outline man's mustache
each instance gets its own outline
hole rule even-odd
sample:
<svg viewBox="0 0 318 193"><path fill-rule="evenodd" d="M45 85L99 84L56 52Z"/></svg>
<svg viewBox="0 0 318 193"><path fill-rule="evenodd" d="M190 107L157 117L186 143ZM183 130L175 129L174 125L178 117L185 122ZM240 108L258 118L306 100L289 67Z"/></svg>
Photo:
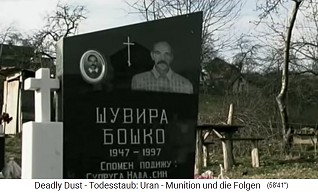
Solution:
<svg viewBox="0 0 318 193"><path fill-rule="evenodd" d="M168 63L167 62L163 60L159 60L157 63L157 64L161 64L162 63L168 65Z"/></svg>

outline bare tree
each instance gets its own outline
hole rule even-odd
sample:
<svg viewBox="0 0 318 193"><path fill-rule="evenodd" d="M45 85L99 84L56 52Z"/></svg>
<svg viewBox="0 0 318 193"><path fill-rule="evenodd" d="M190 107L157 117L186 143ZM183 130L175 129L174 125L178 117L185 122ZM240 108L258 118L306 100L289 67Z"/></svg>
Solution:
<svg viewBox="0 0 318 193"><path fill-rule="evenodd" d="M74 5L64 4L58 3L55 10L44 18L46 22L45 23L44 27L37 32L30 36L26 36L19 32L15 30L12 25L0 32L0 59L1 57L4 43L16 46L25 46L30 48L34 50L34 54L31 58L30 53L27 54L28 58L26 58L28 61L28 68L32 69L36 69L40 67L50 67L54 72L55 51L55 47L56 43L60 38L69 36L77 34L78 26L82 20L86 19L86 15L87 11L85 6L79 5Z"/></svg>
<svg viewBox="0 0 318 193"><path fill-rule="evenodd" d="M256 71L260 71L258 60L261 59L258 57L259 51L260 50L262 46L249 39L247 38L249 37L242 36L239 40L238 38L237 44L235 44L233 49L238 50L238 53L234 55L233 59L232 64L238 68L241 73L246 73Z"/></svg>
<svg viewBox="0 0 318 193"><path fill-rule="evenodd" d="M0 31L0 58L1 58L3 50L3 44L7 43L8 40L11 34L13 34L14 29L12 25L8 26L10 27L6 27L3 31Z"/></svg>
<svg viewBox="0 0 318 193"><path fill-rule="evenodd" d="M290 41L290 53L289 63L290 71L297 74L310 73L314 75L318 75L318 39L318 4L317 0L302 0L299 8L297 12L297 19L295 22L293 29L293 36ZM280 1L265 1L268 2L258 6L258 9L263 11L260 15L261 20L257 21L259 25L267 16L268 22L263 22L270 31L266 33L267 32L262 31L259 39L265 40L268 45L267 46L280 52L281 49L285 47L285 43L287 40L287 20L284 13L287 11L291 10L291 6L294 1L288 0L282 0Z"/></svg>
<svg viewBox="0 0 318 193"><path fill-rule="evenodd" d="M225 37L219 38L221 33L228 31L229 27L234 24L235 19L238 17L241 10L241 7L244 2L239 0L135 0L135 3L128 3L138 14L142 14L147 21L185 14L201 11L203 12L202 45L202 53L203 59L208 60L214 57L219 50L227 46L232 43L231 37L223 38Z"/></svg>
<svg viewBox="0 0 318 193"><path fill-rule="evenodd" d="M284 42L284 57L283 63L281 67L281 88L279 93L276 98L276 101L279 109L281 120L282 125L283 147L284 154L287 156L290 156L291 144L292 134L292 130L289 124L287 106L287 96L288 90L289 76L291 56L291 44L292 34L297 16L299 10L303 0L275 0L277 1L270 0L266 0L264 3L259 5L258 9L262 11L259 16L261 20L260 21L266 18L270 18L272 22L266 26L271 29L277 34L278 34L283 38ZM287 26L284 26L284 20L283 23L275 22L275 19L273 18L273 14L278 13L280 8L288 9L286 8L285 4L290 2L294 3L289 19ZM286 31L283 30L286 29Z"/></svg>
<svg viewBox="0 0 318 193"><path fill-rule="evenodd" d="M43 29L36 33L33 38L34 42L33 43L37 50L37 54L46 56L52 60L56 59L55 58L55 47L56 43L60 38L69 36L74 35L77 33L79 23L86 18L85 14L86 16L87 11L84 5L74 5L62 4L58 3L55 11L50 14L46 16L46 23Z"/></svg>
<svg viewBox="0 0 318 193"><path fill-rule="evenodd" d="M293 60L291 61L296 71L300 73L310 73L314 75L318 75L318 2L313 0L306 0L302 5L302 9L300 9L301 16L301 20L297 20L297 25L295 26L296 34L298 38L291 43L291 48L293 52Z"/></svg>
<svg viewBox="0 0 318 193"><path fill-rule="evenodd" d="M276 98L279 109L282 122L283 142L284 146L283 148L285 155L289 155L290 154L291 144L291 138L292 140L291 131L292 131L288 124L288 115L287 110L286 99L288 87L288 75L289 71L290 53L290 45L291 41L292 33L297 16L298 11L301 4L302 0L294 0L295 3L292 11L289 24L287 30L287 38L285 44L284 59L284 63L282 67L282 71L281 88L280 92Z"/></svg>

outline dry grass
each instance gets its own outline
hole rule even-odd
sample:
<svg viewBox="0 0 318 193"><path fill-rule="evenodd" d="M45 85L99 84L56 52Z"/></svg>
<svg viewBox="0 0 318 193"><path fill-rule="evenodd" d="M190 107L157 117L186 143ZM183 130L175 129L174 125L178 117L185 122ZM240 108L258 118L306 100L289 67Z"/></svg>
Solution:
<svg viewBox="0 0 318 193"><path fill-rule="evenodd" d="M251 163L250 156L235 158L236 163L231 171L227 171L225 175L232 179L318 179L318 159L313 157L305 157L307 158L296 157L286 160L279 155L274 156L262 156L260 166L259 168L252 168ZM214 158L214 159L205 170L211 170L215 173L218 173L219 169L219 164L223 164L223 160L222 155L218 155L219 159Z"/></svg>
<svg viewBox="0 0 318 193"><path fill-rule="evenodd" d="M267 105L262 99L255 97L249 97L247 101L243 96L240 98L234 96L200 95L199 102L199 120L204 122L217 124L218 123L226 122L227 118L229 104L234 103L234 124L245 125L243 129L236 133L237 137L244 136L260 136L266 139L259 142L260 159L261 163L259 168L252 168L250 152L251 144L245 141L234 143L234 155L236 160L236 164L232 170L226 173L229 178L240 179L246 179L250 178L261 179L267 178L278 179L318 179L318 156L314 158L313 146L304 146L301 150L298 145L294 145L292 149L294 157L290 160L285 160L281 154L282 150L281 139L280 132L281 132L279 124L270 124L269 120L279 120L279 116L274 116L272 112L271 106ZM212 170L213 173L219 174L219 164L223 164L222 148L220 143L211 145L211 164L204 170Z"/></svg>
<svg viewBox="0 0 318 193"><path fill-rule="evenodd" d="M292 159L286 161L278 152L275 154L267 155L267 151L261 151L260 158L260 168L252 168L250 155L247 153L244 155L236 153L235 157L236 161L235 165L231 171L225 173L226 176L232 179L318 179L318 158L314 158L314 154L311 149L307 149L307 152L303 152L303 154L299 157L298 155ZM17 163L21 165L21 136L7 136L6 141L6 161L8 161L10 157L14 157ZM216 174L220 172L219 164L223 164L223 158L219 151L215 151L215 153L211 156L212 160L208 167L204 170L212 170Z"/></svg>
<svg viewBox="0 0 318 193"><path fill-rule="evenodd" d="M17 164L21 166L21 148L22 144L21 135L17 135L13 136L13 135L11 136L6 136L5 143L5 163L9 163L8 162L10 158L14 158L14 159L17 163Z"/></svg>

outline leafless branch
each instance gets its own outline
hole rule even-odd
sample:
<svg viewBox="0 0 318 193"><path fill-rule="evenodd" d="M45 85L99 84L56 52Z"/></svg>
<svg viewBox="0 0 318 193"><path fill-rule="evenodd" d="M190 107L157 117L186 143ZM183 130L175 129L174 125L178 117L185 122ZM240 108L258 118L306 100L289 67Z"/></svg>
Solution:
<svg viewBox="0 0 318 193"><path fill-rule="evenodd" d="M36 39L35 43L37 44L37 53L40 53L51 58L55 58L55 45L58 40L64 37L68 37L77 33L78 25L82 20L86 19L86 15L87 11L85 6L79 5L71 5L58 3L55 11L49 15L46 16L46 20L47 22L43 29L38 32L34 37Z"/></svg>
<svg viewBox="0 0 318 193"><path fill-rule="evenodd" d="M143 15L147 21L152 20L168 17L191 13L201 11L203 12L203 18L202 41L203 41L202 50L203 58L208 58L215 53L218 49L223 48L230 39L222 41L217 38L217 34L221 33L228 30L234 22L240 13L243 2L238 0L135 0L135 3L126 3L138 13Z"/></svg>

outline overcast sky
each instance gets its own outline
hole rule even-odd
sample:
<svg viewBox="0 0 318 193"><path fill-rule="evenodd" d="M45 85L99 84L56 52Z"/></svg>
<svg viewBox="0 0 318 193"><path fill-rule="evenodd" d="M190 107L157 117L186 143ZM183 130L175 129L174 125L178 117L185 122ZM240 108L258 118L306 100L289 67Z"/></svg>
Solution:
<svg viewBox="0 0 318 193"><path fill-rule="evenodd" d="M83 21L80 26L79 32L83 33L110 28L116 27L139 22L143 20L141 17L135 14L129 14L129 8L124 0L59 0L62 2L66 2L70 4L75 3L79 5L85 5L88 11L87 20ZM56 7L58 0L0 0L0 30L12 24L14 26L19 30L26 32L28 32L39 29L44 25L43 19L45 15L53 11Z"/></svg>
<svg viewBox="0 0 318 193"><path fill-rule="evenodd" d="M28 34L32 34L43 27L45 23L43 18L48 14L54 11L58 2L59 1L63 3L67 2L69 4L83 5L88 9L87 19L81 22L79 26L79 32L80 34L122 26L145 21L144 20L141 15L131 13L132 9L127 5L126 1L130 2L134 2L137 0L0 0L0 33L4 29L11 25L15 27L20 32ZM234 29L228 32L232 37L234 31L238 36L242 33L248 33L253 31L254 25L249 21L255 21L257 18L257 13L255 12L256 4L256 0L246 0L246 3L242 9L242 12L239 18L235 23Z"/></svg>
<svg viewBox="0 0 318 193"><path fill-rule="evenodd" d="M85 5L88 11L87 19L80 24L79 31L80 33L84 33L99 30L101 30L140 22L144 20L140 15L131 13L131 10L125 1L132 2L136 0L60 0L62 2L73 3ZM54 10L58 1L58 0L0 0L0 30L12 24L14 26L20 31L29 32L39 29L44 25L43 17ZM252 12L255 7L255 1L250 1L248 0L241 18L239 22L245 26L249 26L248 21L252 19L256 14Z"/></svg>

